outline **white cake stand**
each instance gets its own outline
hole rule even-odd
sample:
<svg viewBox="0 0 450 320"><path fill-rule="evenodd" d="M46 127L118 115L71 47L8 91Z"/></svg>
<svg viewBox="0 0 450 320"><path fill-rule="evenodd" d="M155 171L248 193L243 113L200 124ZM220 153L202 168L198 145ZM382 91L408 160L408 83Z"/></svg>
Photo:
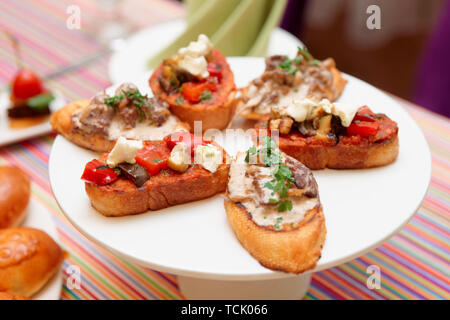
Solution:
<svg viewBox="0 0 450 320"><path fill-rule="evenodd" d="M269 270L261 266L238 242L227 221L221 196L143 214L118 218L107 218L95 211L91 206L80 177L86 163L99 155L74 145L59 135L53 145L49 163L50 182L57 202L69 221L82 233L91 240L114 253L138 264L160 271L178 275L180 288L185 297L193 299L231 299L235 298L256 299L298 299L304 295L309 285L311 273L295 276ZM429 149L421 131L408 114L394 101L379 90L356 78L345 75L348 82L340 101L370 106L374 111L388 114L399 126L400 153L397 160L392 164L384 167L365 170L321 170L313 172L317 180L326 219L327 235L321 258L312 272L329 268L356 258L377 247L401 229L414 214L426 194L431 174L431 159ZM263 58L228 58L234 73L237 86L242 86L261 73L264 68ZM231 155L248 147L248 141L244 139L236 141L219 141ZM150 94L146 77L134 81L140 90Z"/></svg>

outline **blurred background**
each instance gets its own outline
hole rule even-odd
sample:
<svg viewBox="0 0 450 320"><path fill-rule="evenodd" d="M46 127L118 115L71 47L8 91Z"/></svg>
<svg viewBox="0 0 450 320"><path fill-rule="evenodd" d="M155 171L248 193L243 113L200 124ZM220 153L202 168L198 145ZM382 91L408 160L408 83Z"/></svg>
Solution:
<svg viewBox="0 0 450 320"><path fill-rule="evenodd" d="M299 38L317 58L334 57L339 69L364 80L384 90L431 110L449 117L450 81L450 0L287 0L286 8L279 21L281 27ZM66 92L62 84L66 81L72 83L81 72L96 72L108 74L105 70L111 48L105 44L112 39L125 37L146 27L172 19L193 16L201 9L194 7L186 9L186 5L200 0L66 0L54 1L50 0L34 1L29 0L13 1L5 0L0 2L0 28L12 32L21 41L23 61L41 75L49 75L84 59L92 61L91 68L84 70L89 61L70 72L61 71L58 77L51 76L47 80L60 88L69 100L88 96L95 91L81 85ZM5 84L11 79L16 69L13 50L5 37L0 37L0 81ZM366 11L369 6L374 4L380 7L381 29L368 30L366 24L369 15ZM73 13L71 6L79 8L81 15L81 29L68 30L67 18ZM91 88L105 87L109 84L107 79L92 84ZM19 13L22 19L16 19ZM76 24L76 20L69 23ZM150 41L147 46L153 45Z"/></svg>
<svg viewBox="0 0 450 320"><path fill-rule="evenodd" d="M450 117L450 89L450 64L448 60L450 53L450 1L441 0L307 0L290 1L282 22L282 27L294 34L319 58L333 57L340 69L398 96ZM381 29L370 30L364 27L368 15L366 12L367 6L377 4L381 10Z"/></svg>

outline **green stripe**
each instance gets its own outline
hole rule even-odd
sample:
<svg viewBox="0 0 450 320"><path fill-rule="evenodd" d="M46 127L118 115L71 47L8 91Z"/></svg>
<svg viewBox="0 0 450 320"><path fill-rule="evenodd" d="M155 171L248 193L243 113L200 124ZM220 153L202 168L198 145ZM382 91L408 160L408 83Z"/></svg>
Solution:
<svg viewBox="0 0 450 320"><path fill-rule="evenodd" d="M91 275L95 276L95 278L107 287L122 299L126 300L130 299L122 294L107 281L104 280L104 278L86 264L79 259L72 251L71 254L71 258L74 260L85 269L88 270Z"/></svg>
<svg viewBox="0 0 450 320"><path fill-rule="evenodd" d="M156 282L152 279L142 272L137 268L133 265L119 257L117 257L120 261L129 267L134 271L137 273L148 282L162 292L171 299L174 300L179 300L178 298L169 293L166 289L162 287Z"/></svg>
<svg viewBox="0 0 450 320"><path fill-rule="evenodd" d="M368 275L364 269L358 267L353 261L352 263L348 263L339 267L345 270L356 278L358 278L361 282L362 283L366 283L366 280L369 275ZM400 298L405 299L409 299L403 295L396 290L394 289L383 281L381 281L381 286L385 288L387 290L379 290L380 294L385 296L389 298L390 299L396 299ZM358 272L364 276L360 276L351 271L349 271L352 269ZM345 266L352 268L349 270L349 269L345 268ZM393 293L394 295L389 294L389 291ZM368 258L367 256L360 258ZM397 295L398 297L394 297Z"/></svg>

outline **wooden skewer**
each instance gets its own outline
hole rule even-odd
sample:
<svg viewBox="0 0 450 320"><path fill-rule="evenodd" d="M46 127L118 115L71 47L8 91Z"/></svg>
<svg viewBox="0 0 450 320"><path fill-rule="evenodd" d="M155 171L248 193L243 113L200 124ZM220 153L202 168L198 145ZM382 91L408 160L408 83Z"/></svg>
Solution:
<svg viewBox="0 0 450 320"><path fill-rule="evenodd" d="M23 68L23 62L21 57L21 53L20 46L18 39L11 33L9 31L3 30L3 32L8 39L9 39L14 50L15 57L16 63L17 68L19 69Z"/></svg>

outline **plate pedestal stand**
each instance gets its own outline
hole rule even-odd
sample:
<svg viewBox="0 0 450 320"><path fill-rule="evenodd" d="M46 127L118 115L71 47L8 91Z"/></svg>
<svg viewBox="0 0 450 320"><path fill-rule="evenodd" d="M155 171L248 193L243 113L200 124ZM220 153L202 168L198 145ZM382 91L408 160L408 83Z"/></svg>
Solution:
<svg viewBox="0 0 450 320"><path fill-rule="evenodd" d="M264 280L242 281L237 281L215 280L178 276L178 282L181 293L188 299L197 300L236 300L240 299L257 300L292 300L301 299L306 293L309 287L311 280L311 273L303 275L287 277L287 278Z"/></svg>

